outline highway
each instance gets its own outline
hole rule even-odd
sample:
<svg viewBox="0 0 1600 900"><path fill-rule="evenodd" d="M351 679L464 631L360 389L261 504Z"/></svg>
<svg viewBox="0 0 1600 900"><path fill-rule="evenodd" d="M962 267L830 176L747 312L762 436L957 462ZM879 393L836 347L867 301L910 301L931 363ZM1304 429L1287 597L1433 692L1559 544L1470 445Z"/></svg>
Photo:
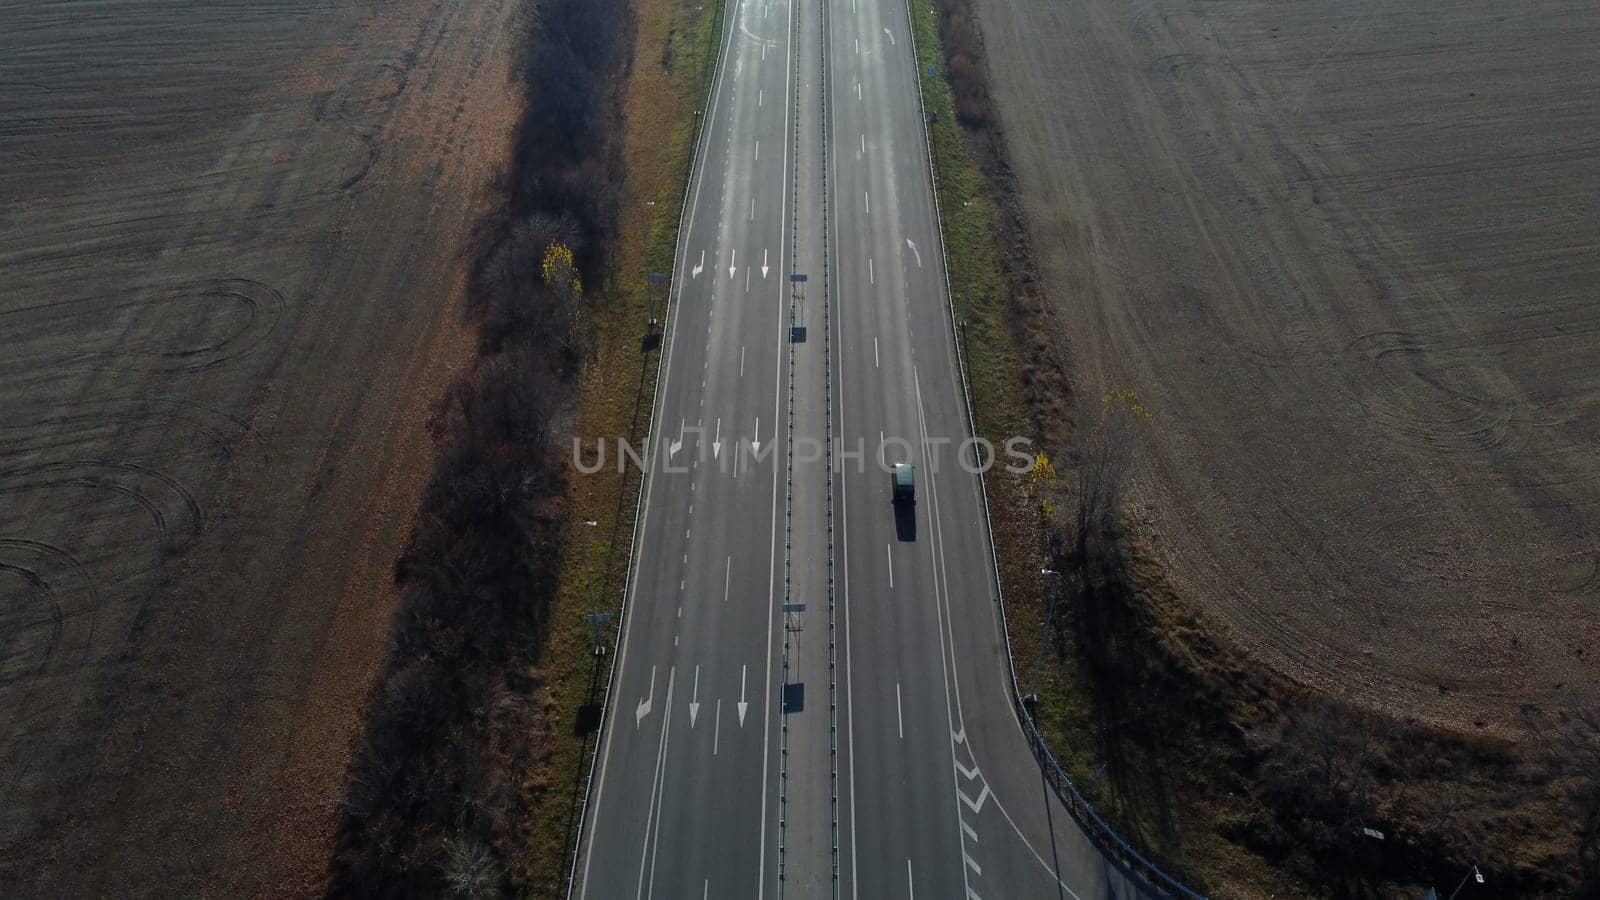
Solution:
<svg viewBox="0 0 1600 900"><path fill-rule="evenodd" d="M979 477L957 464L957 448L969 433L952 331L905 0L729 1L720 61L680 229L647 475L612 682L574 870L574 897L1128 898L1149 892L1097 852L1049 789L1014 717ZM883 466L901 460L917 466L917 503L896 512Z"/></svg>

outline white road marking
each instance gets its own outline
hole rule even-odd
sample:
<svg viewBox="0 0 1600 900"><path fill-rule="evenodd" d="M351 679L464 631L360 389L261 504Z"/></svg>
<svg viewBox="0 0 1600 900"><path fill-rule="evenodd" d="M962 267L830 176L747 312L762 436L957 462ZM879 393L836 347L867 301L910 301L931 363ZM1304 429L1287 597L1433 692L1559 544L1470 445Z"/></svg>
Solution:
<svg viewBox="0 0 1600 900"><path fill-rule="evenodd" d="M887 27L884 27L883 30L886 36L889 38L891 45L895 45L895 40L893 35Z"/></svg>
<svg viewBox="0 0 1600 900"><path fill-rule="evenodd" d="M903 740L904 736L903 731L903 720L901 698L901 690L900 683L897 681L896 688L897 716L897 727L899 738Z"/></svg>
<svg viewBox="0 0 1600 900"><path fill-rule="evenodd" d="M768 250L764 248L763 251L763 262L761 268L764 279L767 278L769 269L768 262Z"/></svg>
<svg viewBox="0 0 1600 900"><path fill-rule="evenodd" d="M740 699L736 705L741 728L743 726L748 705L745 699L746 693L746 686L747 666L741 665L741 684Z"/></svg>
<svg viewBox="0 0 1600 900"><path fill-rule="evenodd" d="M963 831L975 844L978 840L977 832L963 819L960 819L960 824Z"/></svg>
<svg viewBox="0 0 1600 900"><path fill-rule="evenodd" d="M893 566L892 549L891 545L886 543L886 556L889 581L889 585L892 589L894 585L893 574Z"/></svg>
<svg viewBox="0 0 1600 900"><path fill-rule="evenodd" d="M720 424L721 420L719 416L716 421L715 434L712 446L714 458L718 457L720 453Z"/></svg>
<svg viewBox="0 0 1600 900"><path fill-rule="evenodd" d="M728 602L731 579L731 555L727 557L725 565L725 578L724 605Z"/></svg>
<svg viewBox="0 0 1600 900"><path fill-rule="evenodd" d="M870 193L865 191L864 192L865 210L866 215L870 215Z"/></svg>
<svg viewBox="0 0 1600 900"><path fill-rule="evenodd" d="M741 346L740 365L740 377L744 377L745 357L746 349L744 345Z"/></svg>
<svg viewBox="0 0 1600 900"><path fill-rule="evenodd" d="M734 277L736 270L736 250L730 250L730 264L729 268L730 280Z"/></svg>
<svg viewBox="0 0 1600 900"><path fill-rule="evenodd" d="M908 891L908 896L910 900L914 900L914 882L913 878L911 860L907 857L906 864Z"/></svg>
<svg viewBox="0 0 1600 900"><path fill-rule="evenodd" d="M689 706L689 713L692 730L696 722L699 706L697 698L698 690L698 679L700 668L697 664L695 670L693 689Z"/></svg>
<svg viewBox="0 0 1600 900"><path fill-rule="evenodd" d="M720 720L721 698L717 698L715 710L714 729L713 756L718 755L720 735Z"/></svg>
<svg viewBox="0 0 1600 900"><path fill-rule="evenodd" d="M965 803L974 813L980 813L985 802L992 793L988 785L984 783L981 788L978 798L975 800L970 799L963 793L958 788L957 793L961 801Z"/></svg>
<svg viewBox="0 0 1600 900"><path fill-rule="evenodd" d="M759 161L759 139L755 141L754 150L754 161Z"/></svg>
<svg viewBox="0 0 1600 900"><path fill-rule="evenodd" d="M636 729L638 728L643 718L651 712L653 700L653 695L656 673L656 667L652 666L650 685L647 693L644 698L640 700L636 706Z"/></svg>
<svg viewBox="0 0 1600 900"><path fill-rule="evenodd" d="M703 271L705 254L704 250L702 250L698 263L692 268L691 275L692 279L696 277Z"/></svg>
<svg viewBox="0 0 1600 900"><path fill-rule="evenodd" d="M869 256L869 283L875 284L874 264L873 259Z"/></svg>
<svg viewBox="0 0 1600 900"><path fill-rule="evenodd" d="M749 219L753 221L755 209L755 199L752 195L750 206Z"/></svg>
<svg viewBox="0 0 1600 900"><path fill-rule="evenodd" d="M914 243L908 238L906 238L906 243L915 256L918 267L922 267L922 262L919 251Z"/></svg>
<svg viewBox="0 0 1600 900"><path fill-rule="evenodd" d="M875 368L880 367L879 356L879 349L878 338L874 337L874 358Z"/></svg>
<svg viewBox="0 0 1600 900"><path fill-rule="evenodd" d="M663 784L662 772L670 728L671 702L675 678L675 666L669 670L669 682L664 715L664 722L658 746L658 753L647 814L647 825L644 844L641 849L641 866L637 888L636 897L641 898L645 895L645 877L646 861L649 860L650 884L653 893L654 860L652 854L655 844L652 840L651 821L654 817L658 821L654 837L659 838L659 819L657 815L657 803Z"/></svg>
<svg viewBox="0 0 1600 900"><path fill-rule="evenodd" d="M758 107L762 107L764 100L764 90L758 90Z"/></svg>
<svg viewBox="0 0 1600 900"><path fill-rule="evenodd" d="M861 151L863 154L866 152L864 136L864 132L861 135Z"/></svg>
<svg viewBox="0 0 1600 900"><path fill-rule="evenodd" d="M754 435L751 442L753 454L759 455L759 417L755 418Z"/></svg>
<svg viewBox="0 0 1600 900"><path fill-rule="evenodd" d="M982 872L981 868L975 860L969 855L963 852L963 855L965 862L973 871L975 875L981 876Z"/></svg>
<svg viewBox="0 0 1600 900"><path fill-rule="evenodd" d="M856 85L858 97L858 101L863 101L862 83L858 81Z"/></svg>

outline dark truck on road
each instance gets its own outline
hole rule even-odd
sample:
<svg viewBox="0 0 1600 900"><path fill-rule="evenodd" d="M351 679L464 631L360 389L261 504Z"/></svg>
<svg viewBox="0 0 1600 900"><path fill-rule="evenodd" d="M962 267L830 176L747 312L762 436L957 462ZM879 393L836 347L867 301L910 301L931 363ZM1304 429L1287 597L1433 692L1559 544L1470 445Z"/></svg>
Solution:
<svg viewBox="0 0 1600 900"><path fill-rule="evenodd" d="M906 463L895 463L892 472L892 503L897 504L915 504L914 466Z"/></svg>

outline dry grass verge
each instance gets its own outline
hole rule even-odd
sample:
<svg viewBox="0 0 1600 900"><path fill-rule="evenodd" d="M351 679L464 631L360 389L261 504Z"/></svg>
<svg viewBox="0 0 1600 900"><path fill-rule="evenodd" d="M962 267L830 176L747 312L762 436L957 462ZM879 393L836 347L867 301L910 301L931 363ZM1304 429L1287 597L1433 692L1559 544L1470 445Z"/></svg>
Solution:
<svg viewBox="0 0 1600 900"><path fill-rule="evenodd" d="M1519 746L1498 739L1460 735L1371 714L1289 684L1226 645L1167 587L1137 529L1140 513L1122 504L1123 480L1137 477L1140 431L1149 415L1132 391L1076 399L1063 325L1042 295L1006 154L1000 119L989 98L981 41L968 0L911 0L923 71L938 72L923 79L955 300L966 338L980 431L990 435L1033 433L1053 463L1025 481L997 478L990 484L1022 689L1039 693L1039 722L1075 783L1125 837L1175 875L1216 896L1391 896L1450 886L1474 863L1493 873L1496 896L1593 896L1600 888L1600 796L1592 715L1529 722L1542 741Z"/></svg>

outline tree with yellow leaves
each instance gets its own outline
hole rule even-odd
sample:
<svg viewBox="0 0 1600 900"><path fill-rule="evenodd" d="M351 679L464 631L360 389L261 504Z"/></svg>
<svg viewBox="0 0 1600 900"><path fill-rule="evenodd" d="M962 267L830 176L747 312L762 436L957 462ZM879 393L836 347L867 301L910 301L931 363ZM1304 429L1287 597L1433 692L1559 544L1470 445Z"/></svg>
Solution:
<svg viewBox="0 0 1600 900"><path fill-rule="evenodd" d="M551 242L546 249L542 265L542 275L545 283L557 288L570 290L574 294L581 295L583 289L580 275L575 266L574 255L569 246L561 242Z"/></svg>

